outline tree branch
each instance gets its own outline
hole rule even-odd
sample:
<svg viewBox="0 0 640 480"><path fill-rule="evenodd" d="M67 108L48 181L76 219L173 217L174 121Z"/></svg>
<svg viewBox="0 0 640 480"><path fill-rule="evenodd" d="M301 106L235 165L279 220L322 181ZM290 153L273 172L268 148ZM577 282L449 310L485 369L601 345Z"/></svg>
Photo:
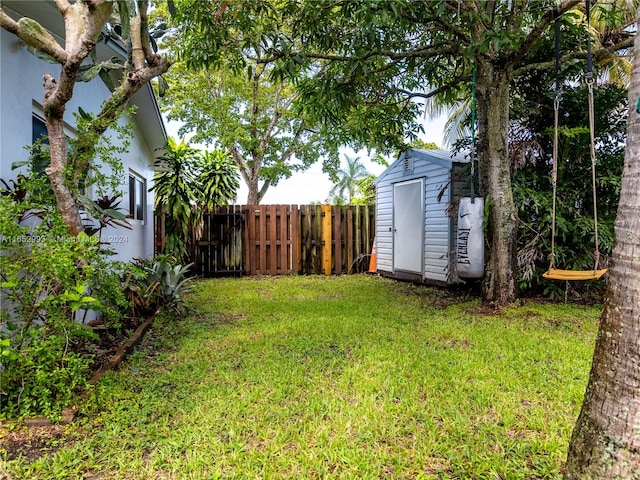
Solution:
<svg viewBox="0 0 640 480"><path fill-rule="evenodd" d="M54 2L59 11L64 15L64 11L71 6L70 2L67 0L54 0Z"/></svg>
<svg viewBox="0 0 640 480"><path fill-rule="evenodd" d="M149 28L148 17L147 13L149 1L147 0L140 0L138 9L139 9L140 24L141 34L141 42L144 55L148 62L154 57L154 55L151 49L149 37Z"/></svg>
<svg viewBox="0 0 640 480"><path fill-rule="evenodd" d="M258 193L258 202L260 202L266 193L271 184L271 180L270 179L266 179L263 184Z"/></svg>
<svg viewBox="0 0 640 480"><path fill-rule="evenodd" d="M89 132L99 135L103 134L123 112L127 105L130 98L152 79L166 72L171 63L160 57L157 65L142 68L128 73L125 81L118 87L104 104L102 110L89 125ZM78 145L76 156L70 163L74 172L74 186L77 187L79 181L85 173L94 156L95 146L92 135L87 135L87 145Z"/></svg>
<svg viewBox="0 0 640 480"><path fill-rule="evenodd" d="M28 45L54 58L57 62L62 64L67 61L67 54L50 33L36 21L30 18L24 17L17 21L13 20L3 9L0 9L0 26L4 29L14 34Z"/></svg>
<svg viewBox="0 0 640 480"><path fill-rule="evenodd" d="M401 52L390 50L374 50L360 56L342 55L328 54L320 52L310 52L292 51L287 54L278 52L267 58L257 58L248 54L244 55L249 59L255 61L260 64L266 64L271 63L286 57L291 57L300 56L316 60L337 61L364 61L376 57L386 57L392 60L400 60L412 58L421 58L426 59L438 56L454 55L459 53L460 45L449 42L442 42L435 45L431 45L405 51Z"/></svg>
<svg viewBox="0 0 640 480"><path fill-rule="evenodd" d="M244 159L235 146L230 146L230 152L232 157L236 165L237 165L244 180L247 185L249 184L249 168L247 164Z"/></svg>
<svg viewBox="0 0 640 480"><path fill-rule="evenodd" d="M540 18L537 24L533 28L529 34L521 44L518 50L512 55L509 56L516 62L525 56L526 54L538 40L542 34L555 19L556 15L560 16L581 2L583 0L563 0L562 2L553 8L549 8Z"/></svg>
<svg viewBox="0 0 640 480"><path fill-rule="evenodd" d="M278 104L280 100L280 95L284 86L281 82L276 91L274 102L274 112L271 119L269 124L262 137L259 147L260 151L264 151L269 140L273 132L274 128L281 117L280 109L278 108ZM287 100L284 106L284 110L288 109L297 96L297 93Z"/></svg>
<svg viewBox="0 0 640 480"><path fill-rule="evenodd" d="M409 99L417 97L419 98L428 99L433 97L456 86L457 85L462 82L466 82L470 81L470 77L467 75L459 75L451 81L444 85L426 93L420 92L414 92L399 88L395 88L400 92L405 94L409 96Z"/></svg>
<svg viewBox="0 0 640 480"><path fill-rule="evenodd" d="M614 45L597 50L593 54L594 58L597 62L610 58L616 51L627 49L633 47L634 37L630 37ZM555 67L555 59L549 61L525 65L516 69L514 69L513 74L514 77L522 75L528 72L549 69ZM560 59L561 64L580 59L586 58L586 53L582 51L576 50L562 56Z"/></svg>
<svg viewBox="0 0 640 480"><path fill-rule="evenodd" d="M143 38L142 23L139 16L135 16L130 19L130 29L131 51L131 57L133 70L138 70L144 67L146 62L146 57L143 45L142 36Z"/></svg>
<svg viewBox="0 0 640 480"><path fill-rule="evenodd" d="M630 36L630 37L622 41L608 47L597 50L593 53L595 61L599 61L610 58L614 53L621 50L630 49L634 44L634 36Z"/></svg>

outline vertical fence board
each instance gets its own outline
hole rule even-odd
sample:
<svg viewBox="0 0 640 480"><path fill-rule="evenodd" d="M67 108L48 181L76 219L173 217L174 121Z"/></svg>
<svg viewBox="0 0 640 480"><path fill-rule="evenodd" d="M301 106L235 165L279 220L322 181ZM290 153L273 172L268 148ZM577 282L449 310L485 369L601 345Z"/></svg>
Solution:
<svg viewBox="0 0 640 480"><path fill-rule="evenodd" d="M332 209L331 205L322 205L322 221L321 225L322 253L322 269L325 275L331 275L332 271L332 227Z"/></svg>
<svg viewBox="0 0 640 480"><path fill-rule="evenodd" d="M254 247L256 258L256 274L261 275L265 273L267 262L266 234L267 224L267 217L265 207L258 205L253 206L256 226L256 243Z"/></svg>
<svg viewBox="0 0 640 480"><path fill-rule="evenodd" d="M334 268L334 273L338 275L342 274L343 266L342 243L343 243L342 228L342 214L343 208L339 206L334 206L333 209L333 246Z"/></svg>
<svg viewBox="0 0 640 480"><path fill-rule="evenodd" d="M351 270L354 260L353 237L354 228L353 217L353 211L349 208L346 213L347 219L347 241L346 239L347 255L348 273L352 273Z"/></svg>
<svg viewBox="0 0 640 480"><path fill-rule="evenodd" d="M288 273L298 273L299 258L300 252L300 242L301 236L299 233L299 218L300 213L297 205L291 205L290 218L288 229L289 237L291 239L290 254L290 268Z"/></svg>

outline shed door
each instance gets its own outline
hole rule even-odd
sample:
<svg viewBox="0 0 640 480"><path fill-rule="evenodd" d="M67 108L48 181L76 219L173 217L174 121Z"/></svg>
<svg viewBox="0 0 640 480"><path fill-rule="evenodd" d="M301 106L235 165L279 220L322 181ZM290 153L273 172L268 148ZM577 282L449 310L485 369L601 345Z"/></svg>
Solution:
<svg viewBox="0 0 640 480"><path fill-rule="evenodd" d="M422 179L394 184L393 203L393 223L394 227L393 244L393 270L399 270L414 273L423 274L424 231L424 183Z"/></svg>

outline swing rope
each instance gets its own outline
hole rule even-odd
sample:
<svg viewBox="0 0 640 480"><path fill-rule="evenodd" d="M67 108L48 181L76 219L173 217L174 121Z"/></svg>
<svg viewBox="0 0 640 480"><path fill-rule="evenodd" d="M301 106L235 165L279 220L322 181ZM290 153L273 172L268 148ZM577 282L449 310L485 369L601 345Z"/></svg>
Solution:
<svg viewBox="0 0 640 480"><path fill-rule="evenodd" d="M590 35L587 35L587 73L588 95L589 120L590 140L590 150L592 170L592 187L594 218L594 234L595 248L594 255L595 259L594 268L594 275L598 270L600 254L599 249L598 224L596 184L596 165L595 142L594 134L595 128L594 97L593 87L594 85L592 56ZM586 0L586 16L587 26L590 26L590 0Z"/></svg>
<svg viewBox="0 0 640 480"><path fill-rule="evenodd" d="M474 183L475 173L475 162L477 161L476 154L476 96L477 74L477 65L474 63L472 75L472 107L471 111L472 115L471 126L472 146L471 155L471 179L470 183L471 193L471 202L475 204L475 198L476 196Z"/></svg>
<svg viewBox="0 0 640 480"><path fill-rule="evenodd" d="M558 160L558 126L560 95L559 74L559 65L560 57L559 53L560 19L557 9L554 8L555 18L555 84L554 117L553 161L552 178L553 195L552 208L552 233L550 263L549 270L542 276L547 279L564 280L590 280L597 279L606 273L607 269L599 269L600 254L599 249L596 179L595 130L594 97L593 92L594 78L590 37L587 35L587 74L590 144L591 167L592 173L592 187L594 218L594 237L595 249L594 253L595 261L593 271L574 271L557 269L555 262L556 257L555 253L556 211ZM589 26L590 14L590 0L586 0L586 21Z"/></svg>
<svg viewBox="0 0 640 480"><path fill-rule="evenodd" d="M552 175L552 212L551 245L550 263L548 271L555 269L555 235L556 229L555 225L556 219L557 177L558 167L558 132L559 114L560 92L559 75L560 51L560 44L559 40L560 32L560 18L556 7L554 7L555 21L555 88L554 111L554 126L553 149L552 158L553 162Z"/></svg>

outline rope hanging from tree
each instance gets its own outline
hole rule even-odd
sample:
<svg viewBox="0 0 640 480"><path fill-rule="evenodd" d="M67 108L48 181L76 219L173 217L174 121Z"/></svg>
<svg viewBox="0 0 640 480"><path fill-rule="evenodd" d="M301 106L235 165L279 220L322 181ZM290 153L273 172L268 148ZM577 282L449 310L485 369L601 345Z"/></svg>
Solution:
<svg viewBox="0 0 640 480"><path fill-rule="evenodd" d="M559 76L560 50L560 16L555 8L555 85L554 118L553 158L552 181L553 198L552 203L552 222L551 245L550 264L547 272L543 274L543 278L557 280L595 280L605 274L607 270L599 268L600 255L599 248L596 182L595 127L594 102L593 90L594 80L590 37L587 35L587 74L590 144L594 222L594 240L595 246L594 255L595 259L593 270L578 271L557 269L555 249L556 219L557 180L558 166L558 123L561 92ZM586 21L588 26L590 19L590 0L586 0Z"/></svg>
<svg viewBox="0 0 640 480"><path fill-rule="evenodd" d="M484 199L476 195L475 186L476 139L476 66L474 63L472 82L472 117L471 130L472 142L470 164L471 173L470 184L470 196L460 198L458 207L457 230L456 269L459 278L466 280L473 280L481 278L484 273Z"/></svg>

